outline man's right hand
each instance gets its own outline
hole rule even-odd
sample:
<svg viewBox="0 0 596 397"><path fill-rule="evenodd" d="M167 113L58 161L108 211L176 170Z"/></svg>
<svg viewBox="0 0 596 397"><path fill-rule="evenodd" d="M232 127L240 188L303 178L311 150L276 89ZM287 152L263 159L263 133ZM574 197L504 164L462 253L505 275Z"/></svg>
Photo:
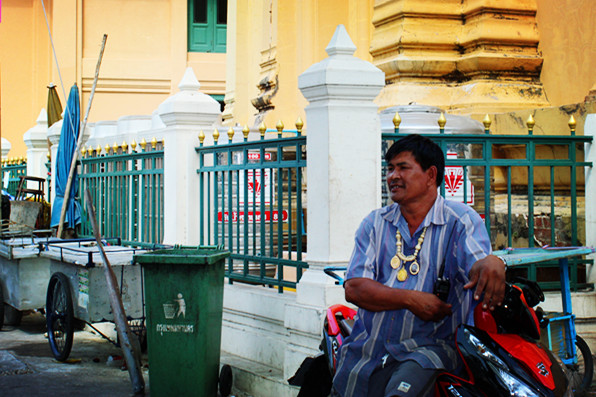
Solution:
<svg viewBox="0 0 596 397"><path fill-rule="evenodd" d="M452 305L446 303L436 296L436 295L429 293L417 291L410 291L415 294L413 301L410 304L409 310L419 318L426 321L432 321L436 322L440 321L447 316L452 314Z"/></svg>
<svg viewBox="0 0 596 397"><path fill-rule="evenodd" d="M450 304L445 303L434 294L418 291L397 289L386 286L376 281L365 278L355 278L349 280L344 284L346 300L366 310L373 311L395 310L406 309L411 311L415 315L421 319L427 321L439 321L452 313Z"/></svg>

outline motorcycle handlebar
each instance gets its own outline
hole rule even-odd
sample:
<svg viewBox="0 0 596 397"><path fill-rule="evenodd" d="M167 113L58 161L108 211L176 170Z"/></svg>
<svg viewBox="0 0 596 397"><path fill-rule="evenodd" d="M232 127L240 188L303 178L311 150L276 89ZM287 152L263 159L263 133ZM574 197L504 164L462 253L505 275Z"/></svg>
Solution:
<svg viewBox="0 0 596 397"><path fill-rule="evenodd" d="M342 271L346 271L348 267L344 266L328 266L323 269L325 273L331 277L336 280L336 284L338 285L342 285L343 286L345 279L340 275L335 272Z"/></svg>

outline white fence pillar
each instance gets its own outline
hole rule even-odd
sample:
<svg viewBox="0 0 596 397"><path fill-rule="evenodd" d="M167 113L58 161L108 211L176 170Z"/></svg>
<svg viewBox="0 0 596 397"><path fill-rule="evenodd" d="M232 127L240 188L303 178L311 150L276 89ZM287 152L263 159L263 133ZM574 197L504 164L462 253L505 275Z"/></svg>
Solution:
<svg viewBox="0 0 596 397"><path fill-rule="evenodd" d="M384 73L370 63L352 56L356 48L343 25L339 25L326 50L329 57L312 66L299 76L299 87L309 104L306 108L307 146L308 165L307 170L308 189L307 196L307 239L309 268L298 283L296 306L287 310L286 325L295 334L286 350L285 369L287 375L296 370L298 362L307 350L316 351L320 340L322 321L321 315L327 306L343 301L343 290L321 271L327 265L347 265L354 243L354 234L362 219L372 210L380 205L380 192L381 132L377 106L372 102L384 86Z"/></svg>
<svg viewBox="0 0 596 397"><path fill-rule="evenodd" d="M166 126L164 136L164 244L180 244L197 245L199 241L199 178L195 175L198 167L198 157L194 148L199 145L198 136L200 130L210 131L215 123L220 123L221 115L219 103L209 96L199 91L200 85L191 68L187 68L184 76L178 86L181 91L167 99L158 107L158 113Z"/></svg>
<svg viewBox="0 0 596 397"><path fill-rule="evenodd" d="M36 125L24 133L23 140L27 147L27 170L26 175L31 176L38 177L46 179L48 171L46 165L48 160L47 156L48 152L48 136L47 113L45 109L42 109L36 121ZM51 200L47 195L49 186L45 186L46 200ZM29 188L37 188L37 186L29 186Z"/></svg>
<svg viewBox="0 0 596 397"><path fill-rule="evenodd" d="M596 172L594 172L594 166L586 169L585 178L585 206L586 228L586 240L585 244L592 247L596 247L596 203L593 201L596 196ZM585 161L596 164L596 132L596 113L592 113L587 115L584 127L584 136L590 136L594 139L591 144L585 144ZM588 267L587 281L591 283L596 283L596 271L594 271L594 264ZM590 257L594 258L595 254Z"/></svg>

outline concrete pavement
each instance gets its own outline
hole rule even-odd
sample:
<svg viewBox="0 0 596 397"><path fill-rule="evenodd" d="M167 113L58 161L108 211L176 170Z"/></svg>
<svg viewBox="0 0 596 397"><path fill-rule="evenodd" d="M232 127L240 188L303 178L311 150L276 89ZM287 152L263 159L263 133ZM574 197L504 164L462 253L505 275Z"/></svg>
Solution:
<svg viewBox="0 0 596 397"><path fill-rule="evenodd" d="M109 359L122 356L121 348L117 347L87 327L83 330L75 330L73 346L68 363L58 362L53 358L45 332L46 332L45 317L39 313L24 315L21 324L17 327L4 325L0 333L0 397L47 396L79 396L108 397L133 396L133 390L128 371L121 368L123 361ZM145 353L142 358L144 379L146 387L145 396L150 396L148 365L148 358ZM115 333L113 323L93 324L102 329L102 333L107 334L115 340ZM251 397L233 387L231 396L240 397Z"/></svg>
<svg viewBox="0 0 596 397"><path fill-rule="evenodd" d="M129 396L134 394L128 371L119 369L121 361L113 361L108 365L109 358L121 356L121 350L98 335L85 330L75 331L72 351L69 357L70 363L62 363L55 360L51 353L48 341L45 335L45 317L38 313L23 316L22 323L18 327L4 326L0 334L0 396L65 396L69 395L86 396ZM146 384L148 384L148 369L144 367L143 374ZM147 363L146 355L143 361ZM146 395L150 395L148 389Z"/></svg>

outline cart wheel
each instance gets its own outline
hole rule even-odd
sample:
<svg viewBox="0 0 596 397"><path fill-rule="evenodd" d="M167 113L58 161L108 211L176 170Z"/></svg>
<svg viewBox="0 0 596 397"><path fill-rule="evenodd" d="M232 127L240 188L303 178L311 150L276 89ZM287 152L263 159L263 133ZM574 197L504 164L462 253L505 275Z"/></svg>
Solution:
<svg viewBox="0 0 596 397"><path fill-rule="evenodd" d="M3 290L1 282L0 285L0 330L2 329L4 321L4 305Z"/></svg>
<svg viewBox="0 0 596 397"><path fill-rule="evenodd" d="M221 369L218 381L219 391L220 391L219 395L222 397L226 397L230 396L233 383L233 375L231 367L227 364L224 364Z"/></svg>
<svg viewBox="0 0 596 397"><path fill-rule="evenodd" d="M572 387L575 396L584 396L589 389L593 378L593 359L588 345L580 336L576 336L576 352L578 360L576 364L567 366Z"/></svg>
<svg viewBox="0 0 596 397"><path fill-rule="evenodd" d="M59 361L65 361L68 357L72 348L73 338L73 307L71 294L68 279L63 273L55 273L50 280L47 293L46 308L46 312L48 335L50 346L54 357Z"/></svg>

